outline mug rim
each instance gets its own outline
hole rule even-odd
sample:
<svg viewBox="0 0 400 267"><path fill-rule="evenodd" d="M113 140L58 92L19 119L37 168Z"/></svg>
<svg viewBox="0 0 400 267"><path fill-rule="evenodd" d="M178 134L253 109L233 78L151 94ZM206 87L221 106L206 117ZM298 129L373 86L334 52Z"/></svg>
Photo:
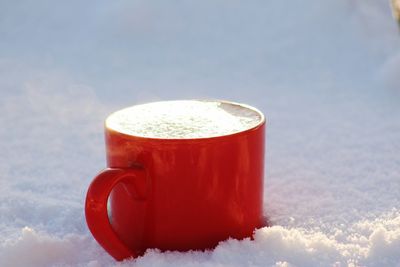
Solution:
<svg viewBox="0 0 400 267"><path fill-rule="evenodd" d="M266 119L264 114L258 109L250 105L242 103L232 101L228 100L212 99L176 99L174 100L166 100L154 101L138 104L133 105L128 107L117 110L108 115L104 122L104 127L106 131L110 131L130 138L136 138L146 140L163 141L180 142L202 140L209 140L221 138L238 135L245 133L250 132L259 128L266 124ZM173 102L175 101L189 101L212 102L217 102L237 106L251 110L256 113L260 118L256 125L246 129L239 131L231 133L219 135L211 136L199 137L177 138L167 138L146 136L130 134L117 130L109 125L109 120L114 114L123 110L131 108L135 106L163 102Z"/></svg>

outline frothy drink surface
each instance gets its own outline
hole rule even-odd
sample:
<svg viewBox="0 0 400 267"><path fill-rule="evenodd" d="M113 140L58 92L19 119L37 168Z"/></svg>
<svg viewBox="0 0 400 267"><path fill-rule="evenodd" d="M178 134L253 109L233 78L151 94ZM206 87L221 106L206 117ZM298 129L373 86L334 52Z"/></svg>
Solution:
<svg viewBox="0 0 400 267"><path fill-rule="evenodd" d="M144 104L131 107L118 111L112 114L107 118L106 123L107 127L119 132L130 135L153 138L174 139L181 139L202 138L219 136L231 134L243 131L257 126L263 120L261 113L253 109L237 104L215 101L183 100L179 101L167 101Z"/></svg>

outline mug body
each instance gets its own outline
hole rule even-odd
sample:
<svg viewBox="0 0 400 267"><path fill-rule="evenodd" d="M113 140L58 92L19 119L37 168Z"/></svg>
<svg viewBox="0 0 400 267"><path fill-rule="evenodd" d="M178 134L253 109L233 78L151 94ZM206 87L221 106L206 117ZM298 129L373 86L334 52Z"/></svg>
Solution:
<svg viewBox="0 0 400 267"><path fill-rule="evenodd" d="M111 168L134 168L143 169L145 176L136 178L128 178L121 181L112 189L110 196L109 217L112 228L120 239L131 249L142 253L148 248L157 248L163 250L176 250L183 251L195 249L207 249L215 247L218 243L231 237L240 239L251 236L254 230L263 224L262 218L264 162L265 119L262 115L262 120L256 127L232 134L207 138L181 139L163 139L139 137L125 134L106 127L105 132L106 139L107 165Z"/></svg>

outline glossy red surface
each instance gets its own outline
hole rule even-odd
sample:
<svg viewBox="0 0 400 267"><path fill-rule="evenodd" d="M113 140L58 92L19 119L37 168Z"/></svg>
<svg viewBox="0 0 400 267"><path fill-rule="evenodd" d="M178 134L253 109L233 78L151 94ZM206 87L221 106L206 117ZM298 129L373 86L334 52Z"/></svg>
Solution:
<svg viewBox="0 0 400 267"><path fill-rule="evenodd" d="M219 242L231 237L240 239L251 236L255 228L262 227L262 218L264 159L264 141L265 121L255 128L235 134L210 138L194 139L154 139L130 136L106 129L107 164L109 168L100 173L89 187L85 207L87 223L93 235L103 248L117 260L138 256L148 248L185 251L195 249L207 249L215 247ZM109 219L107 213L107 199L110 194L111 209Z"/></svg>

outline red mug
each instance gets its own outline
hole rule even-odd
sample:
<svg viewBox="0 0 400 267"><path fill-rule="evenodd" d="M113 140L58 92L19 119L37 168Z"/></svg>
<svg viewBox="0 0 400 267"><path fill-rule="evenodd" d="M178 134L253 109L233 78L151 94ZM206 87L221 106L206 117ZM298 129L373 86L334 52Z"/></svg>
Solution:
<svg viewBox="0 0 400 267"><path fill-rule="evenodd" d="M168 250L186 251L191 250L201 250L213 248L221 241L231 238L241 239L252 235L255 229L263 226L263 187L264 165L265 121L264 115L256 109L246 105L224 101L213 101L220 104L246 109L259 115L260 119L254 127L229 134L197 138L158 138L127 134L109 126L106 119L105 134L107 161L107 167L94 178L87 192L85 207L86 221L91 232L100 245L117 260L121 260L142 255L147 248L157 248L163 251Z"/></svg>

